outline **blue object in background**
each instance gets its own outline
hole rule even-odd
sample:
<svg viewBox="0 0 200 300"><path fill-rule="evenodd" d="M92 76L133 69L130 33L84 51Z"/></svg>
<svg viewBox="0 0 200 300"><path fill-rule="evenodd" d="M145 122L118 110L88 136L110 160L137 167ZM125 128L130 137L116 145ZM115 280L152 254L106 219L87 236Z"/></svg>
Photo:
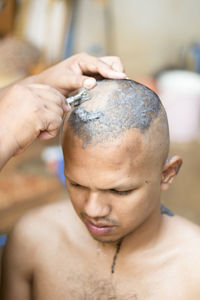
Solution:
<svg viewBox="0 0 200 300"><path fill-rule="evenodd" d="M194 53L195 69L197 70L194 70L198 73L200 73L200 45L197 43L195 43L192 47L193 53Z"/></svg>
<svg viewBox="0 0 200 300"><path fill-rule="evenodd" d="M1 247L5 246L7 237L7 235L0 235L0 247Z"/></svg>
<svg viewBox="0 0 200 300"><path fill-rule="evenodd" d="M58 171L57 172L58 177L63 185L66 186L65 182L64 167L64 160L62 159L59 163L58 167Z"/></svg>

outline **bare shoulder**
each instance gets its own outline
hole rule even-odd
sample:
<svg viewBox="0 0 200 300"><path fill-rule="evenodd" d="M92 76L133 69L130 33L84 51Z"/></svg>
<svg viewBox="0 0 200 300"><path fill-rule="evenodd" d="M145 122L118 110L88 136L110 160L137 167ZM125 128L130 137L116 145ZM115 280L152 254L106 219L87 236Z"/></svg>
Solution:
<svg viewBox="0 0 200 300"><path fill-rule="evenodd" d="M23 240L27 241L32 242L36 241L37 242L43 238L48 238L50 231L52 234L60 229L64 220L67 220L68 208L68 200L64 200L66 201L61 201L57 202L37 208L31 210L25 214L17 221L12 230L10 234L12 236L19 237Z"/></svg>
<svg viewBox="0 0 200 300"><path fill-rule="evenodd" d="M16 255L23 256L23 260L25 263L25 257L30 263L30 255L35 257L35 261L40 261L48 256L49 257L54 254L58 247L62 248L67 247L71 244L78 238L83 238L82 232L83 226L75 212L69 199L57 202L34 209L24 215L17 221L9 235L6 248L6 252L12 252L19 253ZM14 250L17 249L17 252Z"/></svg>
<svg viewBox="0 0 200 300"><path fill-rule="evenodd" d="M172 217L165 217L167 231L168 233L168 238L170 241L177 248L181 249L181 253L186 253L186 251L189 256L190 252L192 257L194 253L196 253L200 256L200 227L196 224L180 216L176 215Z"/></svg>
<svg viewBox="0 0 200 300"><path fill-rule="evenodd" d="M62 225L64 218L67 214L67 200L60 202L54 203L46 206L34 209L24 215L18 220L9 234L5 251L5 256L13 257L17 254L19 260L25 262L27 257L27 262L31 262L30 256L39 252L44 245L54 241L59 238L59 232L61 232ZM19 258L23 258L22 260Z"/></svg>
<svg viewBox="0 0 200 300"><path fill-rule="evenodd" d="M189 248L191 244L186 242L190 241L192 243L196 243L200 245L200 226L180 216L176 215L173 217L167 218L170 219L170 231L173 232L173 236L174 234L179 242L187 243L184 245Z"/></svg>
<svg viewBox="0 0 200 300"><path fill-rule="evenodd" d="M182 271L181 272L182 276L186 279L184 284L188 285L192 295L193 291L195 296L193 299L200 299L200 284L199 286L200 278L200 228L199 226L184 218L179 216L175 216L169 219L169 228L170 228L169 232L171 236L171 242L173 243L173 247L176 254L176 261Z"/></svg>
<svg viewBox="0 0 200 300"><path fill-rule="evenodd" d="M38 271L43 263L48 260L51 261L52 257L56 257L58 249L62 249L63 243L67 241L65 237L63 228L68 226L63 226L64 218L67 219L67 201L53 204L32 210L19 219L9 234L5 249L4 248L2 267L2 272L4 280L2 285L5 293L8 286L15 288L15 282L19 283L23 281L24 287L29 285L33 273Z"/></svg>

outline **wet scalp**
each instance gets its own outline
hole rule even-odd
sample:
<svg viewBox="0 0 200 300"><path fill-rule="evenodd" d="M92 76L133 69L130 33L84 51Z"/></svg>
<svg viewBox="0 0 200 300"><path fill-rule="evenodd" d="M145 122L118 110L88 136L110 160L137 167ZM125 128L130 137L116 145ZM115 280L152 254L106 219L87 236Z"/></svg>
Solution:
<svg viewBox="0 0 200 300"><path fill-rule="evenodd" d="M68 122L69 125L72 129L74 134L83 141L84 147L88 144L94 145L100 143L114 140L128 130L134 128L139 130L143 134L149 129L153 120L160 116L162 120L162 125L168 129L166 114L159 98L152 90L141 84L131 80L114 80L106 79L104 80L98 81L97 85L91 92L92 99L84 103L80 106L74 109L70 115Z"/></svg>

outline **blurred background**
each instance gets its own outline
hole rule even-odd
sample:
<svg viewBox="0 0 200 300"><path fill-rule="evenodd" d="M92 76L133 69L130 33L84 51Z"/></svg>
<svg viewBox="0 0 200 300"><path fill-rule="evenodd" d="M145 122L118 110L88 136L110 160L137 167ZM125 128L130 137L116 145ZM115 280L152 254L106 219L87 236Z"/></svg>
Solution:
<svg viewBox="0 0 200 300"><path fill-rule="evenodd" d="M17 0L0 0L0 86L4 86L12 82L28 75L36 74L51 65L76 53L83 51L96 56L109 55L117 55L121 57L129 77L147 85L159 94L167 110L170 124L171 140L171 146L170 155L180 154L184 162L179 174L169 191L163 193L163 203L175 212L200 224L200 74L200 20L199 16L200 0L122 0ZM11 160L0 174L0 235L8 232L17 218L24 212L33 207L66 198L67 194L62 183L62 156L59 146L59 139L47 142L36 142L23 154Z"/></svg>

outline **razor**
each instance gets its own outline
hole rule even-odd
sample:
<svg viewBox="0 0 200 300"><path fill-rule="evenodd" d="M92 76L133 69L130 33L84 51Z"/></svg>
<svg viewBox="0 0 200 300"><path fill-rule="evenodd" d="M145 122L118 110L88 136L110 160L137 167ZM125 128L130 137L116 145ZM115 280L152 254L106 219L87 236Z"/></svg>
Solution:
<svg viewBox="0 0 200 300"><path fill-rule="evenodd" d="M84 102L90 100L91 98L91 97L90 93L86 87L83 87L79 89L75 92L76 94L71 96L67 98L66 97L66 101L69 105L73 105L74 107L78 106Z"/></svg>

